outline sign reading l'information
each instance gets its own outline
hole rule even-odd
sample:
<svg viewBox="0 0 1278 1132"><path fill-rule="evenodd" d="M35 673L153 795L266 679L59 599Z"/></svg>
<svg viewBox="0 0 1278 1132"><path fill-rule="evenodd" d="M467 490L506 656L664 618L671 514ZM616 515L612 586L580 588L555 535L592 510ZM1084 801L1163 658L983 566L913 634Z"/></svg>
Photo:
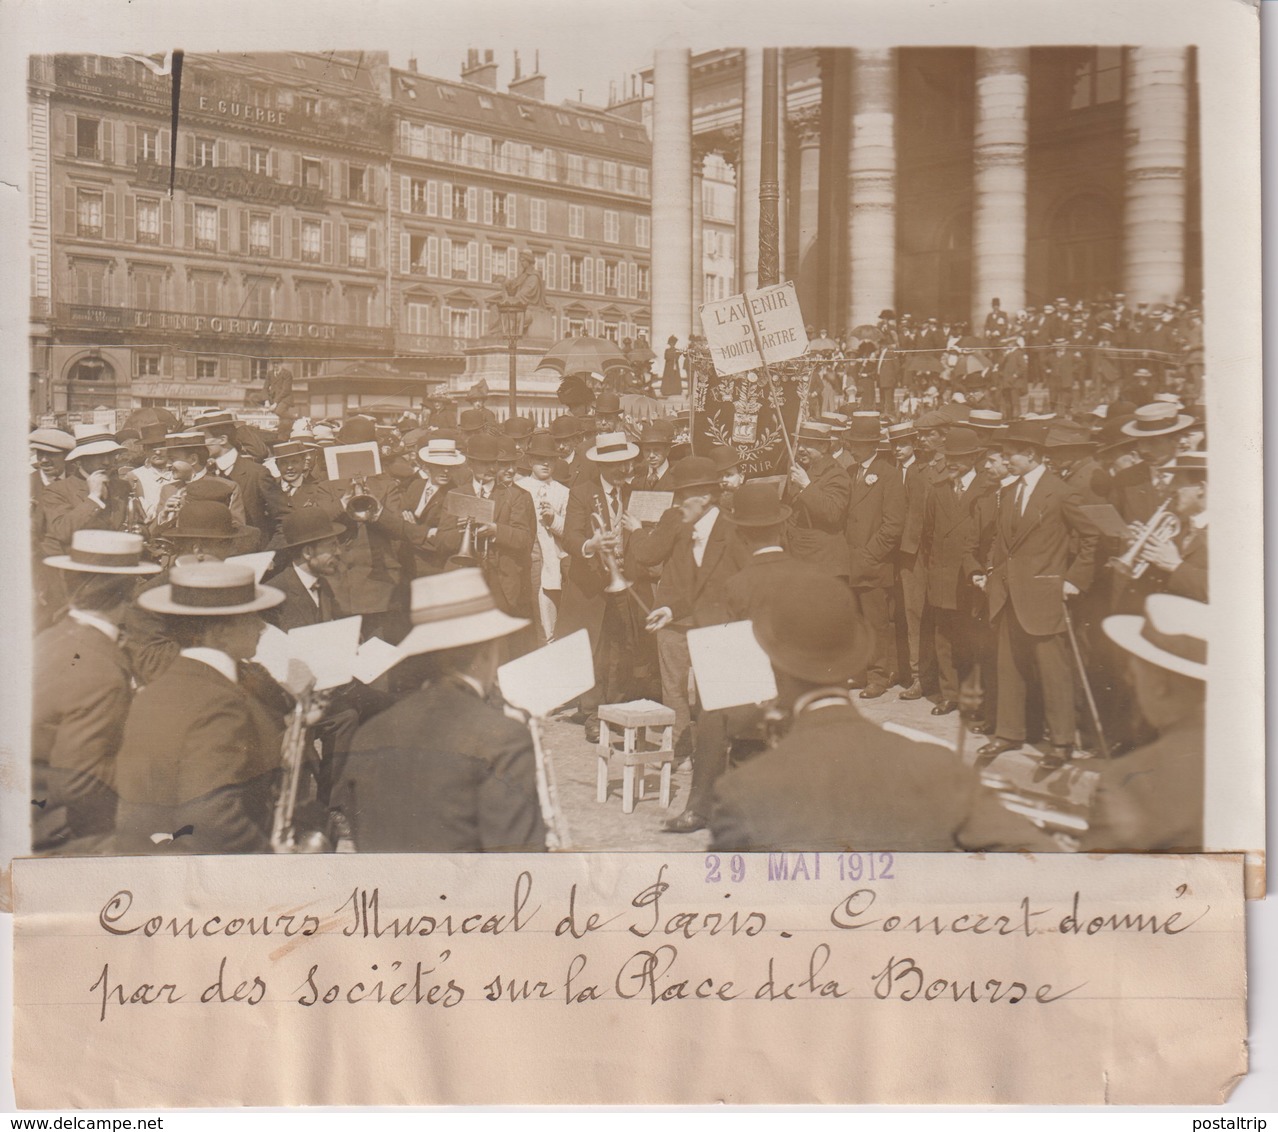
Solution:
<svg viewBox="0 0 1278 1132"><path fill-rule="evenodd" d="M709 344L715 368L719 374L734 374L758 367L765 362L771 364L799 357L806 352L809 342L794 283L789 282L735 295L724 300L704 304L700 309L703 330Z"/></svg>

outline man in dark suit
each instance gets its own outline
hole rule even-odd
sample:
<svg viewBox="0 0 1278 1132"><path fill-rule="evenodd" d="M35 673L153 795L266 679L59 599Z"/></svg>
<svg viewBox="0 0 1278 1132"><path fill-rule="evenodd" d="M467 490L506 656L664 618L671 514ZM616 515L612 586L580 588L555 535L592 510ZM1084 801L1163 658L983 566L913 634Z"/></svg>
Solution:
<svg viewBox="0 0 1278 1132"><path fill-rule="evenodd" d="M406 526L399 534L403 540L405 569L415 577L441 572L446 566L446 555L438 544L438 532L444 520L444 505L454 482L464 482L468 474L465 469L465 458L453 438L438 436L430 438L416 453L418 473L403 489L401 518Z"/></svg>
<svg viewBox="0 0 1278 1132"><path fill-rule="evenodd" d="M337 493L330 482L317 480L313 470L320 448L306 441L292 439L273 446L273 455L279 475L279 485L282 495L281 514L286 515L306 508L320 508L328 518L335 520L343 510Z"/></svg>
<svg viewBox="0 0 1278 1132"><path fill-rule="evenodd" d="M673 441L673 434L664 422L644 421L640 428L638 443L640 451L640 470L636 475L632 485L635 490L656 491L671 491L672 475L670 452Z"/></svg>
<svg viewBox="0 0 1278 1132"><path fill-rule="evenodd" d="M942 700L932 708L932 715L947 715L958 708L960 690L977 662L971 611L980 593L970 580L982 570L977 554L978 537L977 500L997 490L997 482L976 466L983 453L979 436L972 428L956 427L949 430L945 442L946 476L933 482L928 491L922 537L922 556L926 564L927 601L933 612L934 638Z"/></svg>
<svg viewBox="0 0 1278 1132"><path fill-rule="evenodd" d="M1171 476L1172 510L1180 524L1179 534L1168 538L1150 537L1139 557L1150 566L1146 576L1152 589L1202 602L1208 602L1208 567L1207 452L1182 452L1160 469Z"/></svg>
<svg viewBox="0 0 1278 1132"><path fill-rule="evenodd" d="M573 414L563 414L550 421L549 432L559 457L555 470L555 479L571 488L583 477L598 478L586 454L591 446L590 441L584 441L581 423Z"/></svg>
<svg viewBox="0 0 1278 1132"><path fill-rule="evenodd" d="M496 681L500 640L529 624L502 613L477 568L463 568L413 580L410 617L417 623L398 647L410 658L401 665L425 680L422 686L359 728L332 803L345 814L360 852L534 852L546 849L546 826L539 806L536 758L529 730L486 701Z"/></svg>
<svg viewBox="0 0 1278 1132"><path fill-rule="evenodd" d="M647 618L646 627L650 633L668 629L685 637L681 655L687 656L686 634L689 629L728 622L726 586L744 563L744 550L720 510L721 474L712 459L692 456L680 461L673 470L672 485L676 505L662 517L662 523L677 523L656 591L656 605ZM692 832L705 827L713 785L727 764L727 737L722 713L701 712L693 758L693 779L684 812L666 823L666 832ZM687 682L687 669L667 675L667 667L663 662L663 686Z"/></svg>
<svg viewBox="0 0 1278 1132"><path fill-rule="evenodd" d="M851 593L836 579L824 577L775 591L754 622L754 635L770 659L777 680L778 706L792 714L792 728L776 747L721 776L711 815L712 847L717 851L838 851L880 848L891 851L944 851L954 848L954 835L968 811L976 777L942 746L916 742L881 729L861 716L848 693L847 682L865 667L874 646L870 630L856 611Z"/></svg>
<svg viewBox="0 0 1278 1132"><path fill-rule="evenodd" d="M33 464L29 479L30 493L30 545L32 560L36 628L41 629L48 626L65 598L63 580L58 571L50 569L43 564L42 557L46 551L44 542L47 524L43 498L45 489L65 476L65 457L75 446L74 436L56 428L39 428L27 437Z"/></svg>
<svg viewBox="0 0 1278 1132"><path fill-rule="evenodd" d="M232 480L240 489L247 524L261 532L263 539L269 541L276 531L278 520L286 509L281 489L264 467L241 451L239 428L232 413L223 409L201 414L193 424L204 435L211 462L210 473Z"/></svg>
<svg viewBox="0 0 1278 1132"><path fill-rule="evenodd" d="M888 426L887 435L902 482L905 499L905 516L900 543L895 554L892 617L896 660L895 667L904 690L900 694L900 699L915 700L922 697L920 666L921 625L926 595L925 573L919 555L926 496L930 476L915 452L916 433L912 424L905 422Z"/></svg>
<svg viewBox="0 0 1278 1132"><path fill-rule="evenodd" d="M127 485L115 475L115 467L120 455L127 451L111 434L94 425L75 425L75 445L65 457L66 475L53 481L43 489L40 504L44 514L44 552L48 555L64 554L69 550L73 534L81 529L121 530L124 525L128 492Z"/></svg>
<svg viewBox="0 0 1278 1132"><path fill-rule="evenodd" d="M262 614L265 620L285 632L295 628L327 622L344 616L329 580L341 571L341 554L339 538L345 534L345 528L330 519L316 506L285 515L278 540L276 562L285 561L286 565L265 580L284 594L283 602Z"/></svg>
<svg viewBox="0 0 1278 1132"><path fill-rule="evenodd" d="M181 652L161 676L138 692L130 710L117 762L117 853L249 853L270 851L275 792L281 759L282 717L245 688L240 668L256 651L263 623L259 614L283 600L278 590L255 584L251 568L237 564L210 561L172 567L167 584L142 592L137 600L142 607L171 620L170 634L178 640Z"/></svg>
<svg viewBox="0 0 1278 1132"><path fill-rule="evenodd" d="M850 485L848 474L830 454L832 439L830 426L808 421L801 426L795 441L796 457L786 486L785 499L792 509L788 534L789 549L797 560L810 562L831 575L846 578L849 571L845 528Z"/></svg>
<svg viewBox="0 0 1278 1132"><path fill-rule="evenodd" d="M1045 770L1060 769L1070 759L1075 738L1074 677L1067 638L1066 601L1086 590L1092 581L1098 530L1079 509L1079 494L1043 466L1045 429L1039 422L1018 422L999 439L1016 483L1003 489L995 525L990 568L984 581L998 642L998 716L994 738L980 752L990 757L1024 745L1030 680L1036 680L1041 690L1051 751L1041 764Z"/></svg>
<svg viewBox="0 0 1278 1132"><path fill-rule="evenodd" d="M66 576L71 603L66 614L34 640L32 759L32 847L34 851L89 852L103 850L115 823L115 760L132 696L129 666L119 647L120 627L139 576L157 573L160 566L141 562L143 539L137 534L86 529L74 533L68 555L49 557L44 563Z"/></svg>
<svg viewBox="0 0 1278 1132"><path fill-rule="evenodd" d="M893 583L893 562L905 524L906 508L904 485L898 468L878 452L880 425L878 416L854 416L844 442L854 461L849 470L850 484L845 527L849 564L849 581L861 614L873 632L876 644L866 669L861 698L872 699L882 696L893 681L889 666L892 649L888 613Z"/></svg>

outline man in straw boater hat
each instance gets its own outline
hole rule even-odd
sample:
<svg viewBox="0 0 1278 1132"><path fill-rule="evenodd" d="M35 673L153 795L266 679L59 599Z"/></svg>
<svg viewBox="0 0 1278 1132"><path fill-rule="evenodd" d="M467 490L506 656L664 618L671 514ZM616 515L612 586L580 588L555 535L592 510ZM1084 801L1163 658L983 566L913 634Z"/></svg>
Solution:
<svg viewBox="0 0 1278 1132"><path fill-rule="evenodd" d="M1159 468L1177 454L1179 437L1194 424L1193 418L1171 403L1156 402L1139 406L1131 419L1119 426L1122 436L1130 440L1139 460L1115 475L1110 498L1127 523L1145 523L1167 497L1168 492Z"/></svg>
<svg viewBox="0 0 1278 1132"><path fill-rule="evenodd" d="M990 794L979 800L959 841L968 850L1066 850L1088 852L1200 852L1204 849L1205 719L1209 607L1204 603L1165 593L1148 597L1143 614L1110 615L1103 623L1104 634L1126 655L1139 708L1158 736L1149 743L1099 765L1086 831L1080 834L1048 833L998 806Z"/></svg>
<svg viewBox="0 0 1278 1132"><path fill-rule="evenodd" d="M801 425L795 440L795 463L791 468L784 499L792 508L789 535L789 549L796 559L810 562L830 575L846 578L848 571L848 548L845 529L850 482L847 472L830 454L832 439L830 426L808 421Z"/></svg>
<svg viewBox="0 0 1278 1132"><path fill-rule="evenodd" d="M44 552L48 555L68 553L73 533L85 529L122 530L124 523L128 493L127 486L114 474L118 460L126 450L111 433L96 425L78 423L75 427L75 445L65 456L66 474L44 488L41 499L44 516Z"/></svg>
<svg viewBox="0 0 1278 1132"><path fill-rule="evenodd" d="M413 627L398 647L409 659L400 666L423 680L420 687L359 728L332 803L348 819L359 852L524 852L545 850L546 830L539 807L533 742L529 731L486 701L496 679L503 638L528 626L526 621L508 616L498 606L479 569L463 568L413 580L410 615Z"/></svg>
<svg viewBox="0 0 1278 1132"><path fill-rule="evenodd" d="M63 599L62 580L57 572L44 566L42 560L47 521L43 503L44 489L64 477L66 456L76 445L71 434L55 428L39 428L29 433L28 442L31 457L30 488L30 532L37 628L46 627Z"/></svg>
<svg viewBox="0 0 1278 1132"><path fill-rule="evenodd" d="M188 495L192 485L221 478L208 474L209 453L203 433L194 430L167 434L163 447L172 475L171 481L161 487L155 523L157 533L174 522L178 510ZM215 500L226 503L237 523L247 527L242 493L238 485L229 480L221 480L232 489L229 498Z"/></svg>
<svg viewBox="0 0 1278 1132"><path fill-rule="evenodd" d="M161 567L142 561L143 541L138 534L87 529L74 532L68 554L49 557L44 562L67 578L70 604L63 617L36 637L34 648L32 759L33 851L95 852L113 830L115 817L115 760L132 695L129 666L119 647L121 625L139 576L157 573Z"/></svg>
<svg viewBox="0 0 1278 1132"><path fill-rule="evenodd" d="M953 753L938 745L920 743L882 729L860 716L847 684L867 664L874 646L869 628L856 610L852 594L839 580L826 576L805 580L804 586L779 586L761 606L752 624L755 637L772 662L780 707L793 715L791 730L775 748L724 774L718 782L710 822L713 849L727 851L850 850L880 846L893 851L944 851L954 848L954 834L968 813L976 778Z"/></svg>
<svg viewBox="0 0 1278 1132"><path fill-rule="evenodd" d="M271 711L242 685L240 666L255 654L263 625L261 613L284 600L279 590L256 584L252 568L235 563L206 561L172 567L167 584L139 593L137 604L165 620L181 651L160 677L138 691L131 707L117 761L117 853L248 853L269 851L275 795L281 756L282 715Z"/></svg>
<svg viewBox="0 0 1278 1132"><path fill-rule="evenodd" d="M995 522L988 575L982 578L998 643L997 716L994 738L979 750L987 758L1023 746L1027 738L1027 707L1031 680L1041 689L1050 753L1042 759L1043 770L1061 769L1071 756L1076 735L1073 662L1070 654L1068 601L1092 584L1098 530L1080 509L1078 493L1044 467L1045 426L1038 422L1018 422L998 439L1016 481L1002 490Z"/></svg>

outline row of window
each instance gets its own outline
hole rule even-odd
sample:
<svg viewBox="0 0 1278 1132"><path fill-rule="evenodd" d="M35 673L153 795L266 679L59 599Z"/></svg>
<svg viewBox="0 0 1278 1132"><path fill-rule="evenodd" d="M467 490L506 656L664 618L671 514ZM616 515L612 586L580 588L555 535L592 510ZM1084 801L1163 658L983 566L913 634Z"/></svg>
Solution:
<svg viewBox="0 0 1278 1132"><path fill-rule="evenodd" d="M459 339L475 339L481 336L483 321L480 310L472 305L436 304L409 299L404 305L403 329L408 333L429 336L436 335ZM551 313L552 337L588 334L608 338L618 343L625 337L647 336L647 324L614 316L573 312L566 314Z"/></svg>
<svg viewBox="0 0 1278 1132"><path fill-rule="evenodd" d="M399 150L401 154L447 164L641 197L648 197L650 189L649 169L633 164L589 157L439 126L401 120L399 126ZM603 130L603 123L581 117L581 121Z"/></svg>
<svg viewBox="0 0 1278 1132"><path fill-rule="evenodd" d="M135 379L164 379L174 375L173 357L164 351L136 350L133 355ZM184 369L187 380L198 381L233 380L232 367L223 365L224 359L216 355L197 355L191 364ZM281 364L278 359L260 358L249 358L239 370L240 379L255 383L265 382L274 366ZM324 371L323 359L300 359L287 362L297 378L308 379L321 376Z"/></svg>

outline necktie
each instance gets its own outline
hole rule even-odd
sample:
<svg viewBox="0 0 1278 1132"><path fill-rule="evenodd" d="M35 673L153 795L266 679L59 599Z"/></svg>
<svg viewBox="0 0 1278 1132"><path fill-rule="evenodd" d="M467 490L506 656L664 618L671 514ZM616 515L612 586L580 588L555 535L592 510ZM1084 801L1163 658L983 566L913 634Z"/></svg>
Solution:
<svg viewBox="0 0 1278 1132"><path fill-rule="evenodd" d="M417 518L421 517L435 491L434 485L428 482L424 485L420 501L415 509L414 513Z"/></svg>
<svg viewBox="0 0 1278 1132"><path fill-rule="evenodd" d="M702 564L704 551L704 539L701 531L695 528L693 528L691 538L694 561L699 568Z"/></svg>
<svg viewBox="0 0 1278 1132"><path fill-rule="evenodd" d="M310 588L317 604L320 622L325 622L332 619L332 613L331 602L322 584L322 579L317 578Z"/></svg>
<svg viewBox="0 0 1278 1132"><path fill-rule="evenodd" d="M1024 491L1024 482L1023 478L1018 477L1013 499L1012 531L1015 532L1019 526L1022 514L1022 507Z"/></svg>

